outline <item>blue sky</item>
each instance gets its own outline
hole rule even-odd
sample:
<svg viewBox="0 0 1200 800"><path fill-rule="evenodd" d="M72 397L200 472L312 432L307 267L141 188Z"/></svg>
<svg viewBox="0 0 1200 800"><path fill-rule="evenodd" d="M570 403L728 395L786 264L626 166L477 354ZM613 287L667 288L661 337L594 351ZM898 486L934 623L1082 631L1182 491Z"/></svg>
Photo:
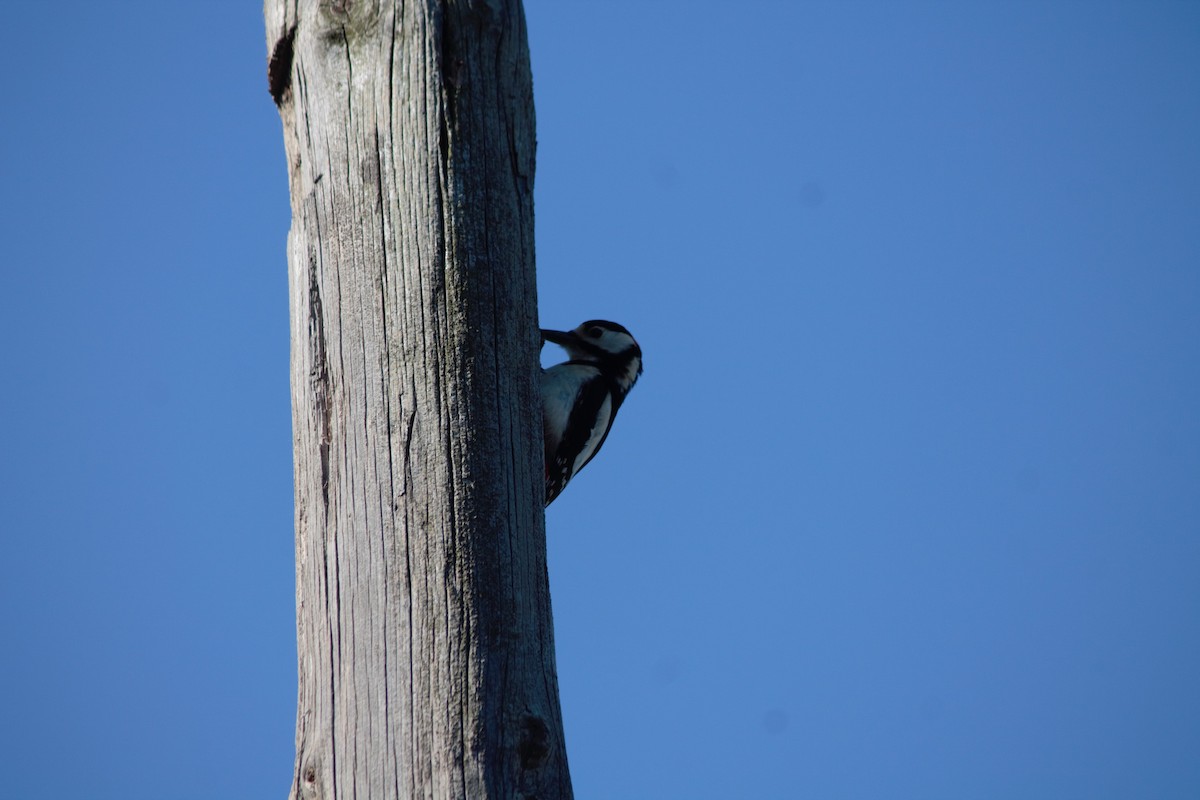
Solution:
<svg viewBox="0 0 1200 800"><path fill-rule="evenodd" d="M538 118L537 239L542 324L563 328L595 316L621 321L641 340L647 367L604 450L546 514L562 699L575 792L580 798L1196 798L1200 788L1200 148L1200 7L1191 3L529 3L528 12ZM294 759L295 663L286 275L287 187L280 123L266 91L261 13L257 5L129 3L110 8L25 4L11 10L0 60L0 227L4 248L0 409L9 425L0 466L0 631L5 798L183 798L285 797Z"/></svg>

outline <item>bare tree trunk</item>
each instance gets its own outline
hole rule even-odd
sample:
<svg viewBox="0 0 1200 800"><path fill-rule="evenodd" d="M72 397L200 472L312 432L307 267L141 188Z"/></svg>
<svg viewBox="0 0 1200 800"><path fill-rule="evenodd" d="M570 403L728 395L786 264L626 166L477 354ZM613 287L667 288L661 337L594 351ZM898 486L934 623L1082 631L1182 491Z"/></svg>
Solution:
<svg viewBox="0 0 1200 800"><path fill-rule="evenodd" d="M567 798L571 796L558 700L545 553L532 206L534 122L527 38L521 1L265 0L271 91L282 115L294 222L288 240L295 462L299 689L296 768L291 798Z"/></svg>

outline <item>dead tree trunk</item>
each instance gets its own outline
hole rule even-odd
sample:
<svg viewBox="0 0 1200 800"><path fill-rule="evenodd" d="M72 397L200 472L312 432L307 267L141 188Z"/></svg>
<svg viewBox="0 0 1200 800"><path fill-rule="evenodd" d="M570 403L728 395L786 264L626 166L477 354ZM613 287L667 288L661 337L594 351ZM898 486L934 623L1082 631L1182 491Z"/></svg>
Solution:
<svg viewBox="0 0 1200 800"><path fill-rule="evenodd" d="M299 675L296 764L291 798L569 798L571 794L559 711L545 553L533 233L534 122L526 29L520 0L265 0L270 89L283 118L293 218L288 241L294 427Z"/></svg>

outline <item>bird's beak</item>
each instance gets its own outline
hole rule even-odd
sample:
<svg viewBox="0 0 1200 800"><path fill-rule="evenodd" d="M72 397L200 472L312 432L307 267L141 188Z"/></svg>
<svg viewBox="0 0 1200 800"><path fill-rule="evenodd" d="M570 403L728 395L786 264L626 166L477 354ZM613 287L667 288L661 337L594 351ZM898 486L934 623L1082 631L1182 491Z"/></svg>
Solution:
<svg viewBox="0 0 1200 800"><path fill-rule="evenodd" d="M541 329L541 333L543 342L550 342L564 347L573 342L575 337L573 332L566 332L554 330Z"/></svg>

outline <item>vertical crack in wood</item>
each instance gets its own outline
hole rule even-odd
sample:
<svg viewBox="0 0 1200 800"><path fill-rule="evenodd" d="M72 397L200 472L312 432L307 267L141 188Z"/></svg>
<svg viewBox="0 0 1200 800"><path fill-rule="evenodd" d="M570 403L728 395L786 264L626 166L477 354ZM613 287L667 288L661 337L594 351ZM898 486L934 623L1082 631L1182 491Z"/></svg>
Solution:
<svg viewBox="0 0 1200 800"><path fill-rule="evenodd" d="M312 366L309 378L312 387L319 431L319 447L322 497L326 523L328 521L329 503L330 449L332 438L332 413L329 397L329 379L324 316L318 274L318 256L316 252L309 252L309 346L312 357Z"/></svg>

